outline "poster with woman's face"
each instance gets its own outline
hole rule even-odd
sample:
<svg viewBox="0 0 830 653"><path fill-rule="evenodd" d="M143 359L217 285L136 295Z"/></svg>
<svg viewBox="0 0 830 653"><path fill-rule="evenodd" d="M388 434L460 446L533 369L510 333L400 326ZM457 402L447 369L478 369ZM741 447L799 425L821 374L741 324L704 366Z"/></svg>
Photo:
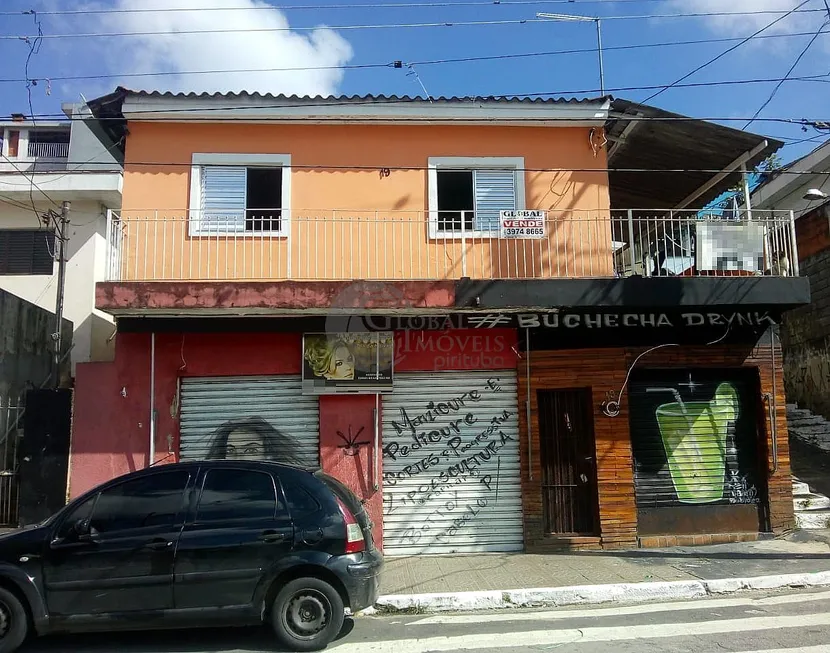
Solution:
<svg viewBox="0 0 830 653"><path fill-rule="evenodd" d="M324 393L335 388L351 387L358 391L361 387L368 389L392 389L394 346L393 333L375 333L305 334L303 342L303 391L309 393Z"/></svg>

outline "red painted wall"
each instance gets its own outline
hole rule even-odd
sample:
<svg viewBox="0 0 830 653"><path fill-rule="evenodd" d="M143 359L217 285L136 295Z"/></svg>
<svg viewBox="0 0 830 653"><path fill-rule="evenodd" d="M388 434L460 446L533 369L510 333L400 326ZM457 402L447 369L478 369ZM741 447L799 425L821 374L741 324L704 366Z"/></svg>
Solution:
<svg viewBox="0 0 830 653"><path fill-rule="evenodd" d="M86 363L77 365L75 381L69 488L70 497L75 498L101 482L145 467L148 448L148 414L140 411L142 406L129 392L126 397L121 394L122 388L115 363ZM149 367L136 369L130 391L146 391L149 375ZM146 372L141 379L141 371Z"/></svg>
<svg viewBox="0 0 830 653"><path fill-rule="evenodd" d="M382 547L382 493L373 489L375 476L373 465L374 423L375 395L329 395L320 397L320 457L323 470L342 481L360 498L366 500L365 507L375 525L374 532L377 547ZM345 449L345 440L353 439L362 444L357 447L356 456L354 449ZM377 477L379 484L382 477L382 456L379 451Z"/></svg>
<svg viewBox="0 0 830 653"><path fill-rule="evenodd" d="M69 490L73 498L102 482L146 466L149 448L151 335L147 334L118 334L115 363L79 364L76 379L75 408ZM179 451L178 394L179 378L191 376L232 376L300 374L302 333L255 333L177 334L165 333L155 337L155 409L157 413L156 462L175 462ZM382 541L382 496L373 490L372 456L374 395L332 395L320 397L320 458L323 469L347 484L361 498L367 500L367 510L375 523L378 546ZM500 369L517 367L517 332L509 329L396 332L396 372L468 369ZM353 437L362 426L359 441L367 441L355 457L346 455L340 433L349 438L349 427Z"/></svg>

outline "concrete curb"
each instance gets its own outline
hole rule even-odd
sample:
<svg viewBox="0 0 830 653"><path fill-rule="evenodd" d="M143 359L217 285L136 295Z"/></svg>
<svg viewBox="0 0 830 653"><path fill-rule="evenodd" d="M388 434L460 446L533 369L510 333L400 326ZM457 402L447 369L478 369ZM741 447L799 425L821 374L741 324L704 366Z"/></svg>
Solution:
<svg viewBox="0 0 830 653"><path fill-rule="evenodd" d="M713 595L720 595L744 591L815 587L830 585L830 570L824 572L710 580L630 583L515 590L399 595L380 596L373 608L362 611L360 615L406 612L426 613L520 608L602 604L615 602L630 603L695 599Z"/></svg>

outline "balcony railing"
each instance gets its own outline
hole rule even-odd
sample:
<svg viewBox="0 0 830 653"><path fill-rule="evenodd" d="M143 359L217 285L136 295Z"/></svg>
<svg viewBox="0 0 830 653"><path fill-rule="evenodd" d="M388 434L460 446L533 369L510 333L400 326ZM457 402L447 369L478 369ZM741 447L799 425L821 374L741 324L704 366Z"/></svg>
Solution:
<svg viewBox="0 0 830 653"><path fill-rule="evenodd" d="M28 141L27 156L30 158L43 158L56 159L67 158L69 154L69 143L53 142L36 142Z"/></svg>
<svg viewBox="0 0 830 653"><path fill-rule="evenodd" d="M428 212L382 211L292 211L275 209L220 215L185 210L112 213L109 223L109 279L123 281L203 280L347 280L354 279L383 280L582 278L601 278L629 276L692 276L799 275L793 218L790 212L755 211L738 215L713 214L698 210L670 211L545 211L542 227L520 239L499 231L498 220L477 218L473 212L456 212L437 218Z"/></svg>

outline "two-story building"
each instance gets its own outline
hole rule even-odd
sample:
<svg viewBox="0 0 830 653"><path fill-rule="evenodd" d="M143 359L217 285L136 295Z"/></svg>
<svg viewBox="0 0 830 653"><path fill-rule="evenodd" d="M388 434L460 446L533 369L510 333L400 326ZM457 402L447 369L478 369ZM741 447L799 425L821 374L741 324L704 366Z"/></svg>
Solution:
<svg viewBox="0 0 830 653"><path fill-rule="evenodd" d="M793 524L780 351L768 334L784 309L810 301L808 283L796 275L783 276L772 263L794 247L789 212L729 217L697 210L741 177L741 166L753 166L781 146L762 137L619 100L351 97L313 98L243 94L173 94L120 90L89 103L109 141L125 144L124 206L112 221L111 279L97 286L96 307L116 318L116 360L78 366L70 489L74 497L102 480L146 465L186 459L258 457L320 467L349 485L365 500L387 554L543 550L729 541L782 531Z"/></svg>
<svg viewBox="0 0 830 653"><path fill-rule="evenodd" d="M81 105L68 104L62 107L68 119L60 121L31 120L18 113L10 121L0 122L0 243L0 288L54 313L59 285L56 243L57 218L65 201L69 203L69 222L65 235L66 277L64 287L63 315L73 323L72 350L68 353L72 370L81 362L112 360L114 324L112 316L95 310L95 283L107 279L107 229L109 212L121 208L122 170L120 160L121 152L101 134L92 133L98 123L89 124L90 111ZM37 387L47 379L33 378L27 380Z"/></svg>

